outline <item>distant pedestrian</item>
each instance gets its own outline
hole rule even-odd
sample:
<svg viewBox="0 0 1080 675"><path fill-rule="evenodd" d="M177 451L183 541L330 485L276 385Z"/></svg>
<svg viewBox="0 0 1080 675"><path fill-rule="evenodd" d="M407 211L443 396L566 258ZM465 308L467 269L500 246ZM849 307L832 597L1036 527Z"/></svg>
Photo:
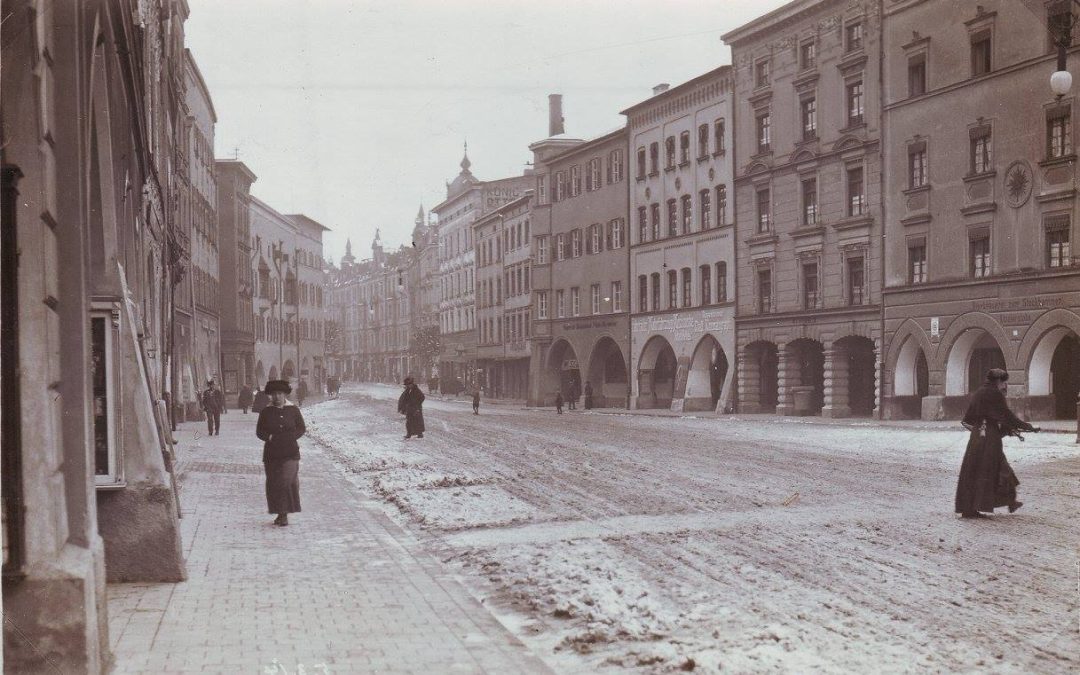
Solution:
<svg viewBox="0 0 1080 675"><path fill-rule="evenodd" d="M302 406L308 394L308 386L305 379L300 379L297 390L297 396L298 406Z"/></svg>
<svg viewBox="0 0 1080 675"><path fill-rule="evenodd" d="M568 393L568 410L576 410L576 404L580 396L580 388L576 381L572 381Z"/></svg>
<svg viewBox="0 0 1080 675"><path fill-rule="evenodd" d="M478 415L480 405L481 397L481 392L479 387L475 387L473 391L472 400L472 404L474 415Z"/></svg>
<svg viewBox="0 0 1080 675"><path fill-rule="evenodd" d="M214 380L211 379L207 381L207 389L202 393L201 400L202 407L207 416L208 435L220 435L220 417L225 407L224 397L221 391L217 389Z"/></svg>
<svg viewBox="0 0 1080 675"><path fill-rule="evenodd" d="M1006 397L1008 374L1005 370L994 368L987 373L985 383L976 391L962 420L963 426L971 432L960 471L955 500L955 511L965 518L985 518L982 512L992 513L996 507L1007 507L1011 514L1024 504L1017 500L1016 489L1019 483L1003 452L1002 438L1011 435L1019 436L1019 431L1036 432L1040 430L1020 419L1008 408Z"/></svg>
<svg viewBox="0 0 1080 675"><path fill-rule="evenodd" d="M409 439L414 435L418 438L423 438L425 429L422 406L426 396L415 383L412 377L406 377L403 383L404 389L398 401L398 412L406 416L406 434L403 439Z"/></svg>
<svg viewBox="0 0 1080 675"><path fill-rule="evenodd" d="M241 389L238 396L238 406L242 409L244 414L247 414L253 403L254 397L253 391L249 385L244 384Z"/></svg>
<svg viewBox="0 0 1080 675"><path fill-rule="evenodd" d="M306 428L300 409L287 401L286 396L292 390L287 380L270 380L265 388L271 403L260 412L256 430L257 437L264 441L263 460L266 482L265 487L268 511L277 515L274 524L280 526L288 525L287 514L301 511L299 493L298 473L300 454L297 439L304 435Z"/></svg>
<svg viewBox="0 0 1080 675"><path fill-rule="evenodd" d="M587 410L592 409L593 405L593 390L590 381L586 381L584 389L584 408Z"/></svg>
<svg viewBox="0 0 1080 675"><path fill-rule="evenodd" d="M259 413L270 403L270 399L267 393L262 390L256 390L253 399L251 410L255 413Z"/></svg>
<svg viewBox="0 0 1080 675"><path fill-rule="evenodd" d="M563 396L561 390L556 392L555 403L557 414L563 414L563 407L564 401Z"/></svg>

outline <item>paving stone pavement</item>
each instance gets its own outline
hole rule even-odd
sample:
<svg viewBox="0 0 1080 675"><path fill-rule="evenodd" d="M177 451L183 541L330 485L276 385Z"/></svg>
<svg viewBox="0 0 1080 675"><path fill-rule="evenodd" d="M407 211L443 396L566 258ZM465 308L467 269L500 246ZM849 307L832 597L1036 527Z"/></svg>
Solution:
<svg viewBox="0 0 1080 675"><path fill-rule="evenodd" d="M189 579L179 584L112 584L108 586L110 636L116 673L550 673L550 669L492 616L413 536L396 525L336 467L312 440L301 439L300 493L303 512L291 515L289 527L275 527L266 511L260 442L254 437L255 415L231 411L222 417L221 435L207 438L203 423L183 423L177 435L183 516L181 528Z"/></svg>

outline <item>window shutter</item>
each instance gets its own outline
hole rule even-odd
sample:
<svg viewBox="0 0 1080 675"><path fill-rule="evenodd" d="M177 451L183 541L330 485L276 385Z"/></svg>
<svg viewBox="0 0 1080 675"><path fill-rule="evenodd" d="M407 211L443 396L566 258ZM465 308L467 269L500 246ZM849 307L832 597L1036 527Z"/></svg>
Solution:
<svg viewBox="0 0 1080 675"><path fill-rule="evenodd" d="M606 167L606 182L609 186L613 181L612 166L612 155L609 155L608 161Z"/></svg>
<svg viewBox="0 0 1080 675"><path fill-rule="evenodd" d="M605 246L607 250L611 250L613 243L613 225L614 221L610 221L606 226L605 241Z"/></svg>

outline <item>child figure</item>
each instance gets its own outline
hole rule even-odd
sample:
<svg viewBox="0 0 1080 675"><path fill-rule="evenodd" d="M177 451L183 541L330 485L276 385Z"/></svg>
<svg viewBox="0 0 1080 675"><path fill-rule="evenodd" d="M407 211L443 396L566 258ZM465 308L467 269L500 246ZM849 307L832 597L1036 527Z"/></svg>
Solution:
<svg viewBox="0 0 1080 675"><path fill-rule="evenodd" d="M472 404L474 415L478 415L480 405L481 397L480 387L475 387L473 393L472 400Z"/></svg>
<svg viewBox="0 0 1080 675"><path fill-rule="evenodd" d="M557 414L563 414L563 398L561 390L557 391L555 399L555 405L557 410Z"/></svg>

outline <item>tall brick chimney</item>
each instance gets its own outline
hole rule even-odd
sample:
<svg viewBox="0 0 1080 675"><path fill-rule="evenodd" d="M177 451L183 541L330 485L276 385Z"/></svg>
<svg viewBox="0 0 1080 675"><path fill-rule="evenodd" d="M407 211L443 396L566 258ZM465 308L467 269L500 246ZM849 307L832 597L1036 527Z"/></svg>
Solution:
<svg viewBox="0 0 1080 675"><path fill-rule="evenodd" d="M562 94L549 94L549 137L559 135L565 133L564 120L562 113Z"/></svg>

